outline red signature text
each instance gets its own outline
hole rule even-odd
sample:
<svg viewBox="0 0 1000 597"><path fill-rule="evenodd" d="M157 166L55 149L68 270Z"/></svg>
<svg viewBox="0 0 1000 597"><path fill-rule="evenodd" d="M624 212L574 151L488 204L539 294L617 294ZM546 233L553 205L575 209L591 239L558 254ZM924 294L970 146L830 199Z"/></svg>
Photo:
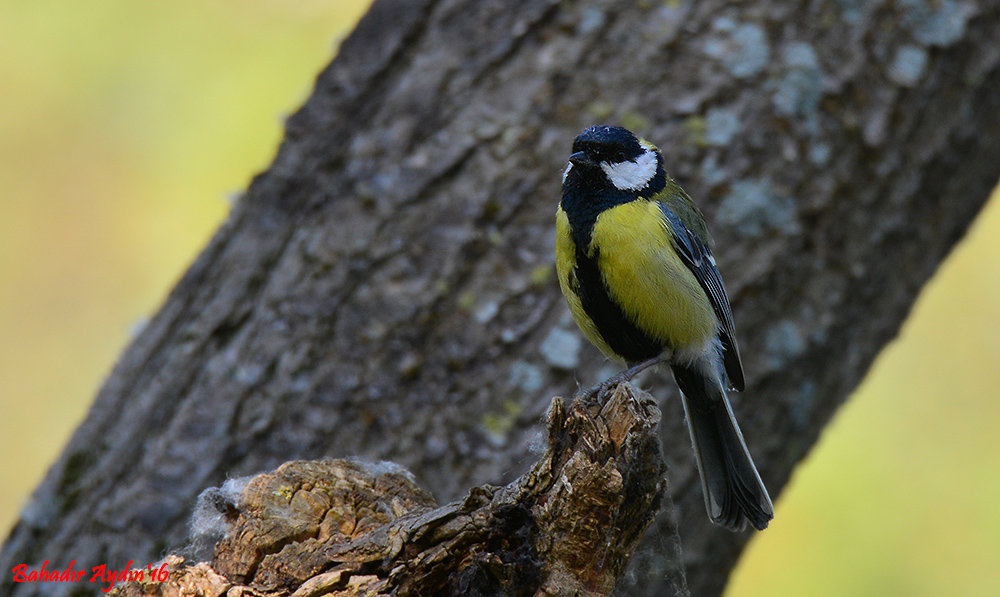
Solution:
<svg viewBox="0 0 1000 597"><path fill-rule="evenodd" d="M107 587L101 587L102 592L109 592L116 582L134 581L143 582L165 582L169 576L166 562L156 569L152 563L145 568L132 568L134 561L130 561L124 570L110 570L104 565L93 567L89 582L107 583ZM85 570L73 570L77 560L72 560L67 568L60 570L56 569L46 570L50 562L46 560L39 570L29 570L25 564L20 564L12 569L14 582L81 582L86 574Z"/></svg>

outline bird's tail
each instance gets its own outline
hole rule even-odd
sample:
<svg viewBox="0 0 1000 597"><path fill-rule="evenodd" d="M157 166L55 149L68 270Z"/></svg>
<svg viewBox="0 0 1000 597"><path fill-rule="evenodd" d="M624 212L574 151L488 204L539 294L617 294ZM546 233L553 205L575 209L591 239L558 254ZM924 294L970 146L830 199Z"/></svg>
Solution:
<svg viewBox="0 0 1000 597"><path fill-rule="evenodd" d="M733 530L743 530L747 522L760 531L766 528L773 515L773 506L749 453L721 383L703 373L698 364L686 365L674 364L672 368L675 379L681 391L686 418L702 483L706 506L711 520L715 523Z"/></svg>

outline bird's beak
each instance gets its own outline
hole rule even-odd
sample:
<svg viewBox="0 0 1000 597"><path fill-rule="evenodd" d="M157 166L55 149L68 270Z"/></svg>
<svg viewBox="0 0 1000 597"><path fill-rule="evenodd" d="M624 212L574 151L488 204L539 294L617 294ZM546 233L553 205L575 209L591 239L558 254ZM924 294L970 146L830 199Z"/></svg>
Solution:
<svg viewBox="0 0 1000 597"><path fill-rule="evenodd" d="M572 154L569 158L570 163L576 166L583 166L585 167L593 164L584 151L580 151Z"/></svg>

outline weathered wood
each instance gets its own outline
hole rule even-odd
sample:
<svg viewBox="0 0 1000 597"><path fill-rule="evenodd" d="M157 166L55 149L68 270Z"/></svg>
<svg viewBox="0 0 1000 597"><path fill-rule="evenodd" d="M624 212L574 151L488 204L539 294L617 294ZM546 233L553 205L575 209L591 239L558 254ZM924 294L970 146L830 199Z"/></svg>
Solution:
<svg viewBox="0 0 1000 597"><path fill-rule="evenodd" d="M224 534L209 563L188 564L179 556L170 556L163 583L145 579L116 587L116 594L125 597L184 594L224 595L362 596L499 595L599 596L609 594L619 581L640 539L658 512L666 492L658 431L660 412L653 397L626 384L617 386L594 402L554 400L548 412L548 444L544 455L526 474L505 487L479 486L460 500L439 508L399 465L332 460L291 462L242 484L205 492L199 517L212 510L223 519ZM683 578L678 578L676 588L683 593ZM195 527L207 522L196 518Z"/></svg>

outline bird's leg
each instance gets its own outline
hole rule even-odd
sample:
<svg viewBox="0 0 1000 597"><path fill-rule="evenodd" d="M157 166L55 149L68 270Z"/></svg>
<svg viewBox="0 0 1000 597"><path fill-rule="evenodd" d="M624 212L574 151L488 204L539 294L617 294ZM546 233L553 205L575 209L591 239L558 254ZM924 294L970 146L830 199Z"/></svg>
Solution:
<svg viewBox="0 0 1000 597"><path fill-rule="evenodd" d="M641 372L669 358L669 356L660 355L639 363L619 373L592 387L579 395L581 399L588 402L592 402L602 393L610 388L630 380Z"/></svg>

